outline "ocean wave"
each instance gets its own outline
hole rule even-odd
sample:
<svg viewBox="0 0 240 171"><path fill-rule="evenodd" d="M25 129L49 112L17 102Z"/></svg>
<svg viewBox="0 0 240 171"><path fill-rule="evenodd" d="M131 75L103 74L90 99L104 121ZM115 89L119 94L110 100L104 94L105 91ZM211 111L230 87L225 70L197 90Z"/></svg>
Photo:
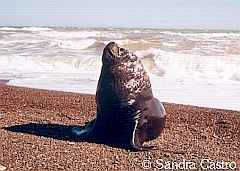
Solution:
<svg viewBox="0 0 240 171"><path fill-rule="evenodd" d="M161 43L165 46L172 47L176 47L177 45L177 43L175 42L163 42Z"/></svg>
<svg viewBox="0 0 240 171"><path fill-rule="evenodd" d="M7 31L30 31L34 32L39 31L49 31L53 30L53 29L46 27L0 27L0 30Z"/></svg>
<svg viewBox="0 0 240 171"><path fill-rule="evenodd" d="M106 38L117 39L121 39L126 38L126 35L122 34L123 33L113 32L109 32L103 31L105 32L98 32L100 33L96 36L99 37Z"/></svg>
<svg viewBox="0 0 240 171"><path fill-rule="evenodd" d="M158 48L162 45L159 43L150 42L148 41L143 39L137 40L125 39L122 39L118 40L112 40L117 43L121 46L131 50L132 51L142 50L146 50L150 48L151 47Z"/></svg>
<svg viewBox="0 0 240 171"><path fill-rule="evenodd" d="M80 40L58 40L57 42L57 46L64 49L70 49L77 50L77 49L81 50L89 48L91 46L93 46L96 41L95 39L84 39Z"/></svg>
<svg viewBox="0 0 240 171"><path fill-rule="evenodd" d="M223 32L217 32L201 33L203 32L197 33L199 32L193 33L179 32L167 31L166 31L159 32L162 34L171 35L175 36L174 35L186 37L190 36L192 37L205 38L209 39L210 38L219 38L224 37L233 38L240 37L240 32L227 32L229 33Z"/></svg>
<svg viewBox="0 0 240 171"><path fill-rule="evenodd" d="M200 79L219 80L229 80L240 81L240 58L237 56L204 56L191 54L170 52L166 51L156 48L150 48L147 50L138 51L134 52L142 59L143 64L149 73L159 76L164 77L175 79L191 79L196 80ZM4 56L0 56L1 63L0 64L0 72L26 73L31 72L63 72L67 73L90 72L99 72L102 64L101 61L101 57L94 55L87 55L81 54L81 56L34 56L30 57L23 54L25 56L14 55ZM73 48L80 48L78 47L70 47Z"/></svg>
<svg viewBox="0 0 240 171"><path fill-rule="evenodd" d="M0 73L4 73L7 72L16 74L17 73L24 73L22 74L31 73L40 73L44 72L51 73L74 73L91 72L95 72L100 70L101 66L101 60L100 58L96 58L96 56L87 56L81 57L75 56L77 57L61 56L48 57L40 56L31 56L12 55L10 56L0 56L1 63L0 64Z"/></svg>
<svg viewBox="0 0 240 171"><path fill-rule="evenodd" d="M229 57L221 56L206 56L190 54L170 52L159 49L149 48L151 49L141 51L137 51L136 54L142 58L143 60L147 58L152 58L150 62L150 67L151 68L147 67L152 73L155 69L155 73L158 75L177 79L181 78L182 79L188 78L193 79L202 79L219 80L221 79L226 80L230 80L239 81L240 67L240 60L239 56L227 56ZM148 62L144 62L144 65L148 66L149 62L149 59Z"/></svg>
<svg viewBox="0 0 240 171"><path fill-rule="evenodd" d="M4 39L6 40L0 40L0 45L10 45L12 46L13 44L17 44L17 46L21 45L25 45L27 49L28 48L30 47L27 45L32 44L38 44L47 40L30 39L30 38L28 39L24 39L8 40Z"/></svg>
<svg viewBox="0 0 240 171"><path fill-rule="evenodd" d="M83 38L96 37L99 33L99 31L59 31L53 30L55 31L46 32L44 31L39 33L40 35L52 38L70 39L71 38L75 39L78 38Z"/></svg>
<svg viewBox="0 0 240 171"><path fill-rule="evenodd" d="M68 39L85 38L92 38L113 39L121 39L126 37L126 35L122 34L122 33L102 31L85 30L69 31L61 31L53 30L51 31L43 31L39 33L40 35L53 38L63 38Z"/></svg>
<svg viewBox="0 0 240 171"><path fill-rule="evenodd" d="M102 51L106 45L106 42L102 41L95 41L94 43L86 48L87 49L89 50L94 49L98 51Z"/></svg>
<svg viewBox="0 0 240 171"><path fill-rule="evenodd" d="M21 30L28 31L36 32L41 31L49 31L53 30L53 29L46 27L25 27L21 28Z"/></svg>
<svg viewBox="0 0 240 171"><path fill-rule="evenodd" d="M135 52L141 59L147 71L151 74L159 76L164 77L175 79L191 79L196 80L200 79L219 80L229 80L240 81L240 58L237 56L206 56L182 53L178 52L179 53L165 51L157 48L148 48L150 49ZM81 56L36 56L30 57L29 54L22 56L17 55L13 56L0 56L1 63L0 66L0 72L12 72L16 73L41 72L63 72L67 73L82 72L99 72L102 64L100 56L92 55L85 55L81 52ZM76 48L76 49L88 47L88 48L94 45L89 43L90 46L80 47L69 47L72 48Z"/></svg>
<svg viewBox="0 0 240 171"><path fill-rule="evenodd" d="M11 27L0 27L0 31L3 31L1 30L6 31L12 31L19 30L19 28Z"/></svg>
<svg viewBox="0 0 240 171"><path fill-rule="evenodd" d="M233 77L232 75L231 79L236 81L240 81L240 71L236 72L238 73L233 74Z"/></svg>

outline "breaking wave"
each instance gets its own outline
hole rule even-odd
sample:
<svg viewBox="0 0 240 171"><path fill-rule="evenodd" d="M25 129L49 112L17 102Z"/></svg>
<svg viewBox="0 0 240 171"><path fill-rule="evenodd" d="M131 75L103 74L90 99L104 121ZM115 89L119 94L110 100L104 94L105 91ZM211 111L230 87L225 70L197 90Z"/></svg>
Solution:
<svg viewBox="0 0 240 171"><path fill-rule="evenodd" d="M178 79L192 79L196 80L199 79L222 80L229 80L240 81L240 58L235 56L229 57L228 58L216 56L200 56L188 54L183 54L171 52L164 51L160 49L153 49L149 49L144 51L136 51L136 53L142 60L145 67L149 73L157 76ZM88 72L99 72L101 67L101 56L90 55L74 56L54 56L50 57L36 56L32 57L24 56L19 56L16 55L12 56L1 56L1 65L0 63L1 72L18 72L22 73L33 72L57 72L64 73L71 72L69 73ZM71 46L70 49L79 49L87 47L89 48L90 46L95 44L90 43L84 47L85 46ZM66 48L69 44L62 45Z"/></svg>
<svg viewBox="0 0 240 171"><path fill-rule="evenodd" d="M94 45L96 41L97 40L91 39L84 39L80 40L58 40L57 42L57 46L61 48L68 49L75 49L75 50L77 49L82 50Z"/></svg>
<svg viewBox="0 0 240 171"><path fill-rule="evenodd" d="M221 80L230 80L239 81L240 71L240 60L239 56L228 56L227 58L224 56L203 56L191 54L178 53L172 52L164 51L160 49L152 49L152 48L145 51L137 51L136 54L143 58L144 63L147 67L148 70L154 74L165 77L179 79L183 79L188 78L196 80L200 79Z"/></svg>
<svg viewBox="0 0 240 171"><path fill-rule="evenodd" d="M233 37L240 36L240 32L215 32L201 33L203 32L195 33L180 32L164 31L159 33L170 35L188 36L195 36L202 37L202 36L210 38L211 37Z"/></svg>
<svg viewBox="0 0 240 171"><path fill-rule="evenodd" d="M53 30L53 29L46 27L0 27L0 30L3 31L29 31L33 32L40 31L49 31Z"/></svg>

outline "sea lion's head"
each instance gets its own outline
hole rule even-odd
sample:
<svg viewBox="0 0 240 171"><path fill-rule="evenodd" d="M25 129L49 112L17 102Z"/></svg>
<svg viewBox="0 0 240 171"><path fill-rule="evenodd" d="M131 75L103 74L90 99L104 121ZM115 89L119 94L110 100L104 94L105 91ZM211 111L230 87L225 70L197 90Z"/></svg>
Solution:
<svg viewBox="0 0 240 171"><path fill-rule="evenodd" d="M102 59L103 65L116 65L121 63L132 62L136 61L137 60L137 56L130 52L128 50L118 46L118 44L114 42L111 42L107 44L103 51L103 54Z"/></svg>

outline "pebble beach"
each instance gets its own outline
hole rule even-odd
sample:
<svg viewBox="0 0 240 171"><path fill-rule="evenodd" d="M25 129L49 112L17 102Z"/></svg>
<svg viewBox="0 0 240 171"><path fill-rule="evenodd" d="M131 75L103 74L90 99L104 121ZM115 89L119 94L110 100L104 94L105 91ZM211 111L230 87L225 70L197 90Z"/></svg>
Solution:
<svg viewBox="0 0 240 171"><path fill-rule="evenodd" d="M0 133L1 137L0 146L0 170L72 170L70 171L80 170L165 170L160 168L156 161L160 159L165 162L176 162L190 161L196 164L196 170L201 170L200 164L204 159L208 159L214 162L231 162L236 164L235 170L240 169L240 112L236 111L197 107L193 106L164 103L168 115L165 129L162 135L157 139L148 143L150 145L156 145L155 149L148 151L134 152L104 144L84 142L80 142L69 136L67 132L74 126L80 126L94 118L96 113L95 96L84 94L45 90L27 88L10 86L6 85L6 81L0 81Z"/></svg>

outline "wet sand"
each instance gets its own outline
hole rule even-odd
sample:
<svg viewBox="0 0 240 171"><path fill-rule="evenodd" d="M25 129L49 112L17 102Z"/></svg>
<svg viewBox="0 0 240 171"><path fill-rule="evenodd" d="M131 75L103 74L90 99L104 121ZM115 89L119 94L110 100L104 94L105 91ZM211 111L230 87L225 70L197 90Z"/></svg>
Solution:
<svg viewBox="0 0 240 171"><path fill-rule="evenodd" d="M143 169L143 161L148 160L151 164L151 170L157 167L156 160L161 159L166 162L171 161L175 162L190 161L196 163L197 169L200 169L200 162L204 159L209 159L214 162L221 161L225 161L236 162L238 169L240 165L240 111L221 110L183 105L164 103L168 114L166 128L162 135L157 139L148 144L156 145L157 150L145 152L132 152L102 144L83 142L79 142L69 134L69 130L74 126L79 126L94 118L96 110L95 97L91 95L41 90L9 86L4 85L0 80L0 133L1 137L0 146L0 166L9 170L105 170L136 170Z"/></svg>

